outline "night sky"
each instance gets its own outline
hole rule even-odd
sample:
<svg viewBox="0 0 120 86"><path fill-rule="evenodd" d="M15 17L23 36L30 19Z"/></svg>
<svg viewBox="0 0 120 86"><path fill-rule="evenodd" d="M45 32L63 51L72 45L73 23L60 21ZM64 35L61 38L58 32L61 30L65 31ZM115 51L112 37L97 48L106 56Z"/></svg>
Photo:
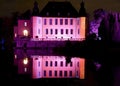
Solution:
<svg viewBox="0 0 120 86"><path fill-rule="evenodd" d="M32 11L33 5L33 4L35 0L4 0L0 0L0 17L6 16L10 16L12 13L17 11L21 13L25 12L26 10L31 9ZM120 12L120 0L84 0L85 2L85 6L87 11L90 15L91 17L92 15L92 13L95 9L102 8L108 11ZM83 0L36 0L37 1L39 5L39 9L41 10L47 3L49 1L70 1L72 4L76 9L77 10L79 10L80 4L80 2Z"/></svg>

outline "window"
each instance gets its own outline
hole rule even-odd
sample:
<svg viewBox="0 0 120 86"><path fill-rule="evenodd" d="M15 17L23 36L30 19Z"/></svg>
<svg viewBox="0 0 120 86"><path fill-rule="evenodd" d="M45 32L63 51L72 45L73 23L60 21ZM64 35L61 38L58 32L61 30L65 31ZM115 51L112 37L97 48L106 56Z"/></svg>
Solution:
<svg viewBox="0 0 120 86"><path fill-rule="evenodd" d="M58 19L55 19L55 25L59 24L58 23Z"/></svg>
<svg viewBox="0 0 120 86"><path fill-rule="evenodd" d="M59 76L62 76L62 71L59 71Z"/></svg>
<svg viewBox="0 0 120 86"><path fill-rule="evenodd" d="M57 71L54 71L54 75L57 76Z"/></svg>
<svg viewBox="0 0 120 86"><path fill-rule="evenodd" d="M73 29L71 29L71 34L73 34Z"/></svg>
<svg viewBox="0 0 120 86"><path fill-rule="evenodd" d="M39 71L39 75L40 77L40 73Z"/></svg>
<svg viewBox="0 0 120 86"><path fill-rule="evenodd" d="M46 29L46 34L48 34L48 29Z"/></svg>
<svg viewBox="0 0 120 86"><path fill-rule="evenodd" d="M59 30L55 29L55 34L58 34L58 31Z"/></svg>
<svg viewBox="0 0 120 86"><path fill-rule="evenodd" d="M68 29L66 29L66 34L68 34Z"/></svg>
<svg viewBox="0 0 120 86"><path fill-rule="evenodd" d="M69 75L71 78L72 75L72 71L69 71Z"/></svg>
<svg viewBox="0 0 120 86"><path fill-rule="evenodd" d="M46 76L46 71L44 69L44 76Z"/></svg>
<svg viewBox="0 0 120 86"><path fill-rule="evenodd" d="M67 71L64 71L64 75L66 78L67 75Z"/></svg>
<svg viewBox="0 0 120 86"><path fill-rule="evenodd" d="M27 22L24 22L24 26L27 26Z"/></svg>
<svg viewBox="0 0 120 86"><path fill-rule="evenodd" d="M68 19L65 19L65 25L68 25Z"/></svg>
<svg viewBox="0 0 120 86"><path fill-rule="evenodd" d="M63 66L63 62L61 60L60 64L61 68Z"/></svg>
<svg viewBox="0 0 120 86"><path fill-rule="evenodd" d="M25 66L24 71L25 72L27 72L27 68Z"/></svg>
<svg viewBox="0 0 120 86"><path fill-rule="evenodd" d="M70 19L70 25L73 25L73 19Z"/></svg>
<svg viewBox="0 0 120 86"><path fill-rule="evenodd" d="M77 62L77 66L79 67L79 62Z"/></svg>
<svg viewBox="0 0 120 86"><path fill-rule="evenodd" d="M44 25L48 24L47 23L47 20L45 18L44 20Z"/></svg>
<svg viewBox="0 0 120 86"><path fill-rule="evenodd" d="M40 29L38 29L38 34L40 34Z"/></svg>
<svg viewBox="0 0 120 86"><path fill-rule="evenodd" d="M52 29L50 30L51 34L53 34L53 30Z"/></svg>
<svg viewBox="0 0 120 86"><path fill-rule="evenodd" d="M49 22L50 25L52 25L52 19L50 19Z"/></svg>
<svg viewBox="0 0 120 86"><path fill-rule="evenodd" d="M57 61L55 61L55 66L57 66Z"/></svg>
<svg viewBox="0 0 120 86"><path fill-rule="evenodd" d="M40 23L40 18L38 21L39 25Z"/></svg>
<svg viewBox="0 0 120 86"><path fill-rule="evenodd" d="M80 31L78 28L78 33L79 35Z"/></svg>
<svg viewBox="0 0 120 86"><path fill-rule="evenodd" d="M49 76L52 76L52 71L50 69L49 73Z"/></svg>
<svg viewBox="0 0 120 86"><path fill-rule="evenodd" d="M63 29L61 29L61 34L63 34Z"/></svg>
<svg viewBox="0 0 120 86"><path fill-rule="evenodd" d="M70 62L70 66L72 67L72 62Z"/></svg>
<svg viewBox="0 0 120 86"><path fill-rule="evenodd" d="M24 36L28 36L28 30L23 30L23 34Z"/></svg>
<svg viewBox="0 0 120 86"><path fill-rule="evenodd" d="M47 68L48 65L48 61L46 61L45 65Z"/></svg>
<svg viewBox="0 0 120 86"><path fill-rule="evenodd" d="M60 19L60 25L63 25L63 19Z"/></svg>
<svg viewBox="0 0 120 86"><path fill-rule="evenodd" d="M52 61L50 61L50 66L52 66Z"/></svg>
<svg viewBox="0 0 120 86"><path fill-rule="evenodd" d="M38 61L38 67L40 67L40 61Z"/></svg>

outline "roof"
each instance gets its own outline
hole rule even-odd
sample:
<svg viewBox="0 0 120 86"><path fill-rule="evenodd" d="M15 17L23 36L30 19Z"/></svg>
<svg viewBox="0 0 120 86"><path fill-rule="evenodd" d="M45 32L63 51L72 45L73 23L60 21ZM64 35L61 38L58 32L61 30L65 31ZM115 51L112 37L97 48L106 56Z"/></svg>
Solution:
<svg viewBox="0 0 120 86"><path fill-rule="evenodd" d="M45 7L44 7L40 13L40 16L45 17L77 17L79 13L77 11L72 5L70 2L66 1L62 2L50 1L50 3L49 1Z"/></svg>

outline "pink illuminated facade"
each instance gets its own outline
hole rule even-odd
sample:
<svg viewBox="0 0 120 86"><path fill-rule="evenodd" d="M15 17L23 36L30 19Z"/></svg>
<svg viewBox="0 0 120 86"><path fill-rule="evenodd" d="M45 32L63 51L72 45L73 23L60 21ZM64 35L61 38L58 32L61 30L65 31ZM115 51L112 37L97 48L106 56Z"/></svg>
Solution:
<svg viewBox="0 0 120 86"><path fill-rule="evenodd" d="M86 23L86 19L87 19L85 10L83 1L81 4L81 7L79 13L74 9L70 3L71 2L56 2L52 1L54 2L49 2L45 7L40 13L37 13L40 15L32 15L30 19L18 19L18 23L15 27L14 25L14 39L15 41L22 40L24 38L29 38L29 41L40 41L53 40L57 41L61 40L80 41L85 40L86 36L86 27L87 29ZM36 1L34 4L34 9L38 9L37 6L38 5ZM64 11L65 9L65 13ZM34 10L33 11L34 13Z"/></svg>

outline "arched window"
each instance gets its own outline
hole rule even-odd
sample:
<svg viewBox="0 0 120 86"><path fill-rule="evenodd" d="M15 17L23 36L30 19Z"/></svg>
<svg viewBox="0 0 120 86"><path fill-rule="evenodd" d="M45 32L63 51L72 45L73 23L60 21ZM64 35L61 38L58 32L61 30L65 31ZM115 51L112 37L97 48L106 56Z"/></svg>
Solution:
<svg viewBox="0 0 120 86"><path fill-rule="evenodd" d="M23 30L23 34L24 36L28 36L28 31L27 30Z"/></svg>

